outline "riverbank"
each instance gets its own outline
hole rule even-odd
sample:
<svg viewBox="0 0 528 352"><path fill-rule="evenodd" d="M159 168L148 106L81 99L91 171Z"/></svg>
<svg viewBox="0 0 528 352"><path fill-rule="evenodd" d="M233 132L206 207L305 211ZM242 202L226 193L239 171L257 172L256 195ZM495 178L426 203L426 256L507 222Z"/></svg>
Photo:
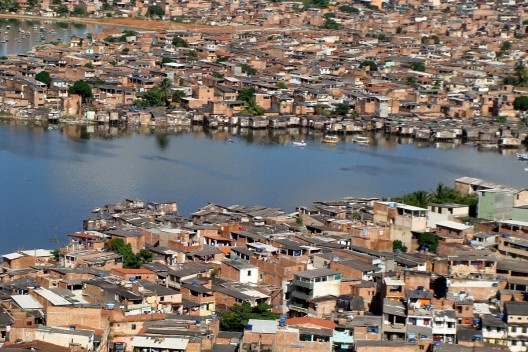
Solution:
<svg viewBox="0 0 528 352"><path fill-rule="evenodd" d="M126 18L98 18L76 17L47 17L31 15L7 14L0 14L0 19L14 19L23 20L46 21L72 23L79 23L117 27L124 27L133 29L158 31L169 30L188 30L206 33L233 33L233 27L235 27L239 30L258 30L253 26L244 25L242 26L216 26L200 25L188 23L179 23L168 21L160 21L144 19ZM260 29L263 27L257 27Z"/></svg>

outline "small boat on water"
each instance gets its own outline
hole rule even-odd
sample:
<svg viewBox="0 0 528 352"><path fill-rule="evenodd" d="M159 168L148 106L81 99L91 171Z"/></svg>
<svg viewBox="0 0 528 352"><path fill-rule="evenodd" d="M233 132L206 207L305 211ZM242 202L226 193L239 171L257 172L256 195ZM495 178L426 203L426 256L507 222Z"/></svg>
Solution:
<svg viewBox="0 0 528 352"><path fill-rule="evenodd" d="M528 153L516 153L516 156L518 160L520 160L527 161L528 159Z"/></svg>
<svg viewBox="0 0 528 352"><path fill-rule="evenodd" d="M299 141L293 141L292 144L296 146L300 146L303 147L307 145L305 141L303 140Z"/></svg>
<svg viewBox="0 0 528 352"><path fill-rule="evenodd" d="M322 143L331 144L336 144L340 141L339 140L338 136L330 135L325 135L322 140Z"/></svg>
<svg viewBox="0 0 528 352"><path fill-rule="evenodd" d="M366 145L370 144L369 138L364 136L356 136L353 140L354 143L357 143L362 145Z"/></svg>

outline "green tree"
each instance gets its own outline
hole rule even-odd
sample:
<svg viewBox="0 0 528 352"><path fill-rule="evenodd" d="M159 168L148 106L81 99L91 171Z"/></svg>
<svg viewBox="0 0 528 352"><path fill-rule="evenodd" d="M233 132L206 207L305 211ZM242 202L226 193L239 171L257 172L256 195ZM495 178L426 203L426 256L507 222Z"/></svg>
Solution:
<svg viewBox="0 0 528 352"><path fill-rule="evenodd" d="M360 12L359 11L357 8L347 5L343 5L339 7L339 10L343 12L352 13L356 14Z"/></svg>
<svg viewBox="0 0 528 352"><path fill-rule="evenodd" d="M172 88L173 84L172 80L168 79L169 78L164 78L163 80L158 83L157 90L161 101L162 100L167 105L169 105L169 100L172 96Z"/></svg>
<svg viewBox="0 0 528 352"><path fill-rule="evenodd" d="M71 15L79 17L87 15L87 13L83 8L79 6L75 6L73 9Z"/></svg>
<svg viewBox="0 0 528 352"><path fill-rule="evenodd" d="M252 88L244 88L239 91L237 96L237 100L248 102L252 99L254 99L254 95L256 92L256 90L255 89L251 87Z"/></svg>
<svg viewBox="0 0 528 352"><path fill-rule="evenodd" d="M377 65L374 61L370 60L366 60L362 62L361 62L359 66L359 68L363 68L367 66L370 68L370 71L376 71L378 70L378 66Z"/></svg>
<svg viewBox="0 0 528 352"><path fill-rule="evenodd" d="M109 11L113 9L112 5L110 3L106 2L104 2L101 7L101 10L104 11Z"/></svg>
<svg viewBox="0 0 528 352"><path fill-rule="evenodd" d="M396 33L397 34L402 34L403 32L403 28L399 26L398 28L397 26Z"/></svg>
<svg viewBox="0 0 528 352"><path fill-rule="evenodd" d="M176 36L172 38L172 45L176 47L188 47L188 44L183 38Z"/></svg>
<svg viewBox="0 0 528 352"><path fill-rule="evenodd" d="M424 63L422 62L413 62L411 65L412 70L416 71L425 72L426 68Z"/></svg>
<svg viewBox="0 0 528 352"><path fill-rule="evenodd" d="M344 103L341 103L337 105L334 110L334 114L343 116L347 115L350 109L350 107L348 104Z"/></svg>
<svg viewBox="0 0 528 352"><path fill-rule="evenodd" d="M217 63L225 62L229 60L229 58L225 56L218 56L216 60L216 64Z"/></svg>
<svg viewBox="0 0 528 352"><path fill-rule="evenodd" d="M197 52L194 50L190 50L187 54L188 58L192 59L196 59L198 56Z"/></svg>
<svg viewBox="0 0 528 352"><path fill-rule="evenodd" d="M457 197L457 192L452 188L446 186L442 183L439 183L436 187L431 193L431 200L436 203L444 203L453 202Z"/></svg>
<svg viewBox="0 0 528 352"><path fill-rule="evenodd" d="M258 116L263 115L265 110L255 102L257 101L253 98L246 102L246 103L242 111L245 114L254 116Z"/></svg>
<svg viewBox="0 0 528 352"><path fill-rule="evenodd" d="M69 88L68 92L71 94L76 94L81 96L83 102L90 100L93 96L91 87L86 82L82 80L78 80Z"/></svg>
<svg viewBox="0 0 528 352"><path fill-rule="evenodd" d="M249 65L244 63L245 64L241 64L241 68L242 72L247 74L248 75L252 76L256 74L257 72L257 70Z"/></svg>
<svg viewBox="0 0 528 352"><path fill-rule="evenodd" d="M427 232L424 232L419 235L418 239L418 243L419 245L421 250L427 250L431 252L436 252L436 251L438 247L439 238L435 235L431 233Z"/></svg>
<svg viewBox="0 0 528 352"><path fill-rule="evenodd" d="M154 107L165 106L166 102L162 99L157 88L153 88L148 91L142 95L140 99L135 100L133 103L134 106L143 108L146 107Z"/></svg>
<svg viewBox="0 0 528 352"><path fill-rule="evenodd" d="M523 87L528 86L528 72L526 71L526 67L523 60L519 59L516 63L514 68L515 76L517 79L517 85Z"/></svg>
<svg viewBox="0 0 528 352"><path fill-rule="evenodd" d="M503 84L506 85L511 85L515 86L517 83L517 79L515 77L511 76L508 76L503 79Z"/></svg>
<svg viewBox="0 0 528 352"><path fill-rule="evenodd" d="M92 69L94 68L94 65L91 63L87 63L83 65L85 66L84 67Z"/></svg>
<svg viewBox="0 0 528 352"><path fill-rule="evenodd" d="M58 14L56 15L62 16L67 15L69 12L68 7L64 4L60 4L55 11Z"/></svg>
<svg viewBox="0 0 528 352"><path fill-rule="evenodd" d="M240 304L235 304L227 311L220 315L220 328L224 331L243 331L246 325L250 319L275 320L279 318L279 314L271 312L271 306L263 303L260 303L253 307L247 302Z"/></svg>
<svg viewBox="0 0 528 352"><path fill-rule="evenodd" d="M342 26L333 19L334 18L328 17L324 19L326 20L325 21L322 27L323 29L334 30L339 30L341 27Z"/></svg>
<svg viewBox="0 0 528 352"><path fill-rule="evenodd" d="M401 202L405 204L414 206L419 207L426 208L429 203L430 199L430 196L428 192L421 190L420 190L409 194L407 194L398 199Z"/></svg>
<svg viewBox="0 0 528 352"><path fill-rule="evenodd" d="M169 63L173 62L172 58L168 57L162 57L161 65L162 64Z"/></svg>
<svg viewBox="0 0 528 352"><path fill-rule="evenodd" d="M181 102L181 99L187 96L185 92L182 90L175 90L173 93L172 97L172 101L175 102Z"/></svg>
<svg viewBox="0 0 528 352"><path fill-rule="evenodd" d="M406 79L406 84L415 87L417 83L415 77L413 76L408 76Z"/></svg>
<svg viewBox="0 0 528 352"><path fill-rule="evenodd" d="M408 249L403 243L401 240L397 240L393 241L393 251L395 252L399 251L403 253L406 253Z"/></svg>
<svg viewBox="0 0 528 352"><path fill-rule="evenodd" d="M511 49L512 45L510 41L504 41L501 46L500 49L501 51L506 52L504 51L509 51Z"/></svg>
<svg viewBox="0 0 528 352"><path fill-rule="evenodd" d="M120 53L123 55L128 55L130 51L130 49L128 48L123 48Z"/></svg>
<svg viewBox="0 0 528 352"><path fill-rule="evenodd" d="M515 110L526 111L528 111L528 96L519 96L515 98L513 104Z"/></svg>
<svg viewBox="0 0 528 352"><path fill-rule="evenodd" d="M35 79L40 82L44 83L48 87L50 86L51 82L51 78L50 74L46 71L41 71L35 75Z"/></svg>
<svg viewBox="0 0 528 352"><path fill-rule="evenodd" d="M165 16L165 11L161 6L157 5L152 5L148 7L146 14L146 16L151 18L156 17L162 18L161 17Z"/></svg>
<svg viewBox="0 0 528 352"><path fill-rule="evenodd" d="M53 257L53 260L58 261L60 257L60 252L57 248L55 251L54 249L51 253Z"/></svg>
<svg viewBox="0 0 528 352"><path fill-rule="evenodd" d="M287 86L285 82L279 81L281 82L277 82L276 85L276 87L280 89L287 89Z"/></svg>
<svg viewBox="0 0 528 352"><path fill-rule="evenodd" d="M144 249L140 250L137 255L133 253L132 248L130 244L125 244L124 240L120 238L110 240L105 243L105 248L118 254L122 256L123 260L123 267L128 268L139 268L141 264L152 261L153 257L152 253Z"/></svg>

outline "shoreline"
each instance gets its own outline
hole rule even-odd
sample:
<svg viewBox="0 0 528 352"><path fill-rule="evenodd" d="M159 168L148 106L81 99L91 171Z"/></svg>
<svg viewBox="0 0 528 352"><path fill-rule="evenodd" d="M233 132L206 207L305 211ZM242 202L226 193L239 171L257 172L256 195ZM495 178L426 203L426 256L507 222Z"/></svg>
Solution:
<svg viewBox="0 0 528 352"><path fill-rule="evenodd" d="M256 30L255 26L239 25L241 26L212 26L200 24L184 23L178 23L169 21L128 18L99 18L77 17L47 17L35 15L12 14L0 13L0 19L11 19L24 20L45 21L71 23L79 23L115 27L123 27L141 30L159 31L168 30L188 30L206 33L232 33L234 27L240 30L247 30L249 29ZM264 30L267 27L257 27Z"/></svg>

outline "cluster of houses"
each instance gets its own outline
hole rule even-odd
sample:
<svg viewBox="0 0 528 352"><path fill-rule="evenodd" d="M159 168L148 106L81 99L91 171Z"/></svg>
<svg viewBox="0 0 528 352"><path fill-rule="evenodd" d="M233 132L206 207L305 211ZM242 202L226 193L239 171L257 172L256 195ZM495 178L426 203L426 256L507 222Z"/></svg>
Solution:
<svg viewBox="0 0 528 352"><path fill-rule="evenodd" d="M122 122L147 125L188 125L201 122L212 127L223 125L256 128L302 126L334 132L360 132L384 128L391 132L423 139L447 139L464 138L515 147L525 142L524 108L513 103L526 94L524 68L527 18L524 3L512 1L465 2L400 0L377 4L363 2L304 8L295 2L206 2L194 1L164 1L166 13L176 16L181 12L190 16L196 12L227 15L235 23L263 22L250 30L237 30L236 26L200 31L191 28L160 31L145 30L121 32L114 27L82 38L73 36L70 42L41 45L27 54L4 58L0 72L0 110L20 118L66 120L74 116L85 122L113 123ZM159 86L165 78L172 83L169 108L135 108L134 103L150 90ZM69 94L69 89L79 79L92 86L93 98L86 104L79 95ZM239 93L249 91L255 103L263 109L262 115L249 112ZM140 13L154 3L122 1L116 4ZM52 79L49 85L34 79L40 71L47 71ZM329 20L338 25L335 29L322 29ZM79 6L83 1L66 1L69 7ZM95 1L89 4L102 7L103 3Z"/></svg>
<svg viewBox="0 0 528 352"><path fill-rule="evenodd" d="M455 179L455 189L464 194L477 193L479 200L477 210L458 204L431 204L425 208L371 198L347 198L298 206L294 213L271 207L207 204L188 217L179 216L177 202L149 202L133 199L93 209L93 215L83 221L83 231L68 234L68 244L55 251L36 249L3 254L0 268L0 351L161 351L272 352L308 349L316 351L361 351L401 349L408 351L526 351L528 344L528 265L528 209L525 204L528 191L468 177ZM267 305L280 317L276 320L250 319L241 331L222 331L222 316L236 304ZM106 244L118 239L134 253L150 252L153 257L136 268L125 267L124 253L110 251ZM429 233L438 238L438 247L433 254L418 242L422 233ZM392 250L396 240L409 250ZM478 220L468 221L475 211Z"/></svg>

